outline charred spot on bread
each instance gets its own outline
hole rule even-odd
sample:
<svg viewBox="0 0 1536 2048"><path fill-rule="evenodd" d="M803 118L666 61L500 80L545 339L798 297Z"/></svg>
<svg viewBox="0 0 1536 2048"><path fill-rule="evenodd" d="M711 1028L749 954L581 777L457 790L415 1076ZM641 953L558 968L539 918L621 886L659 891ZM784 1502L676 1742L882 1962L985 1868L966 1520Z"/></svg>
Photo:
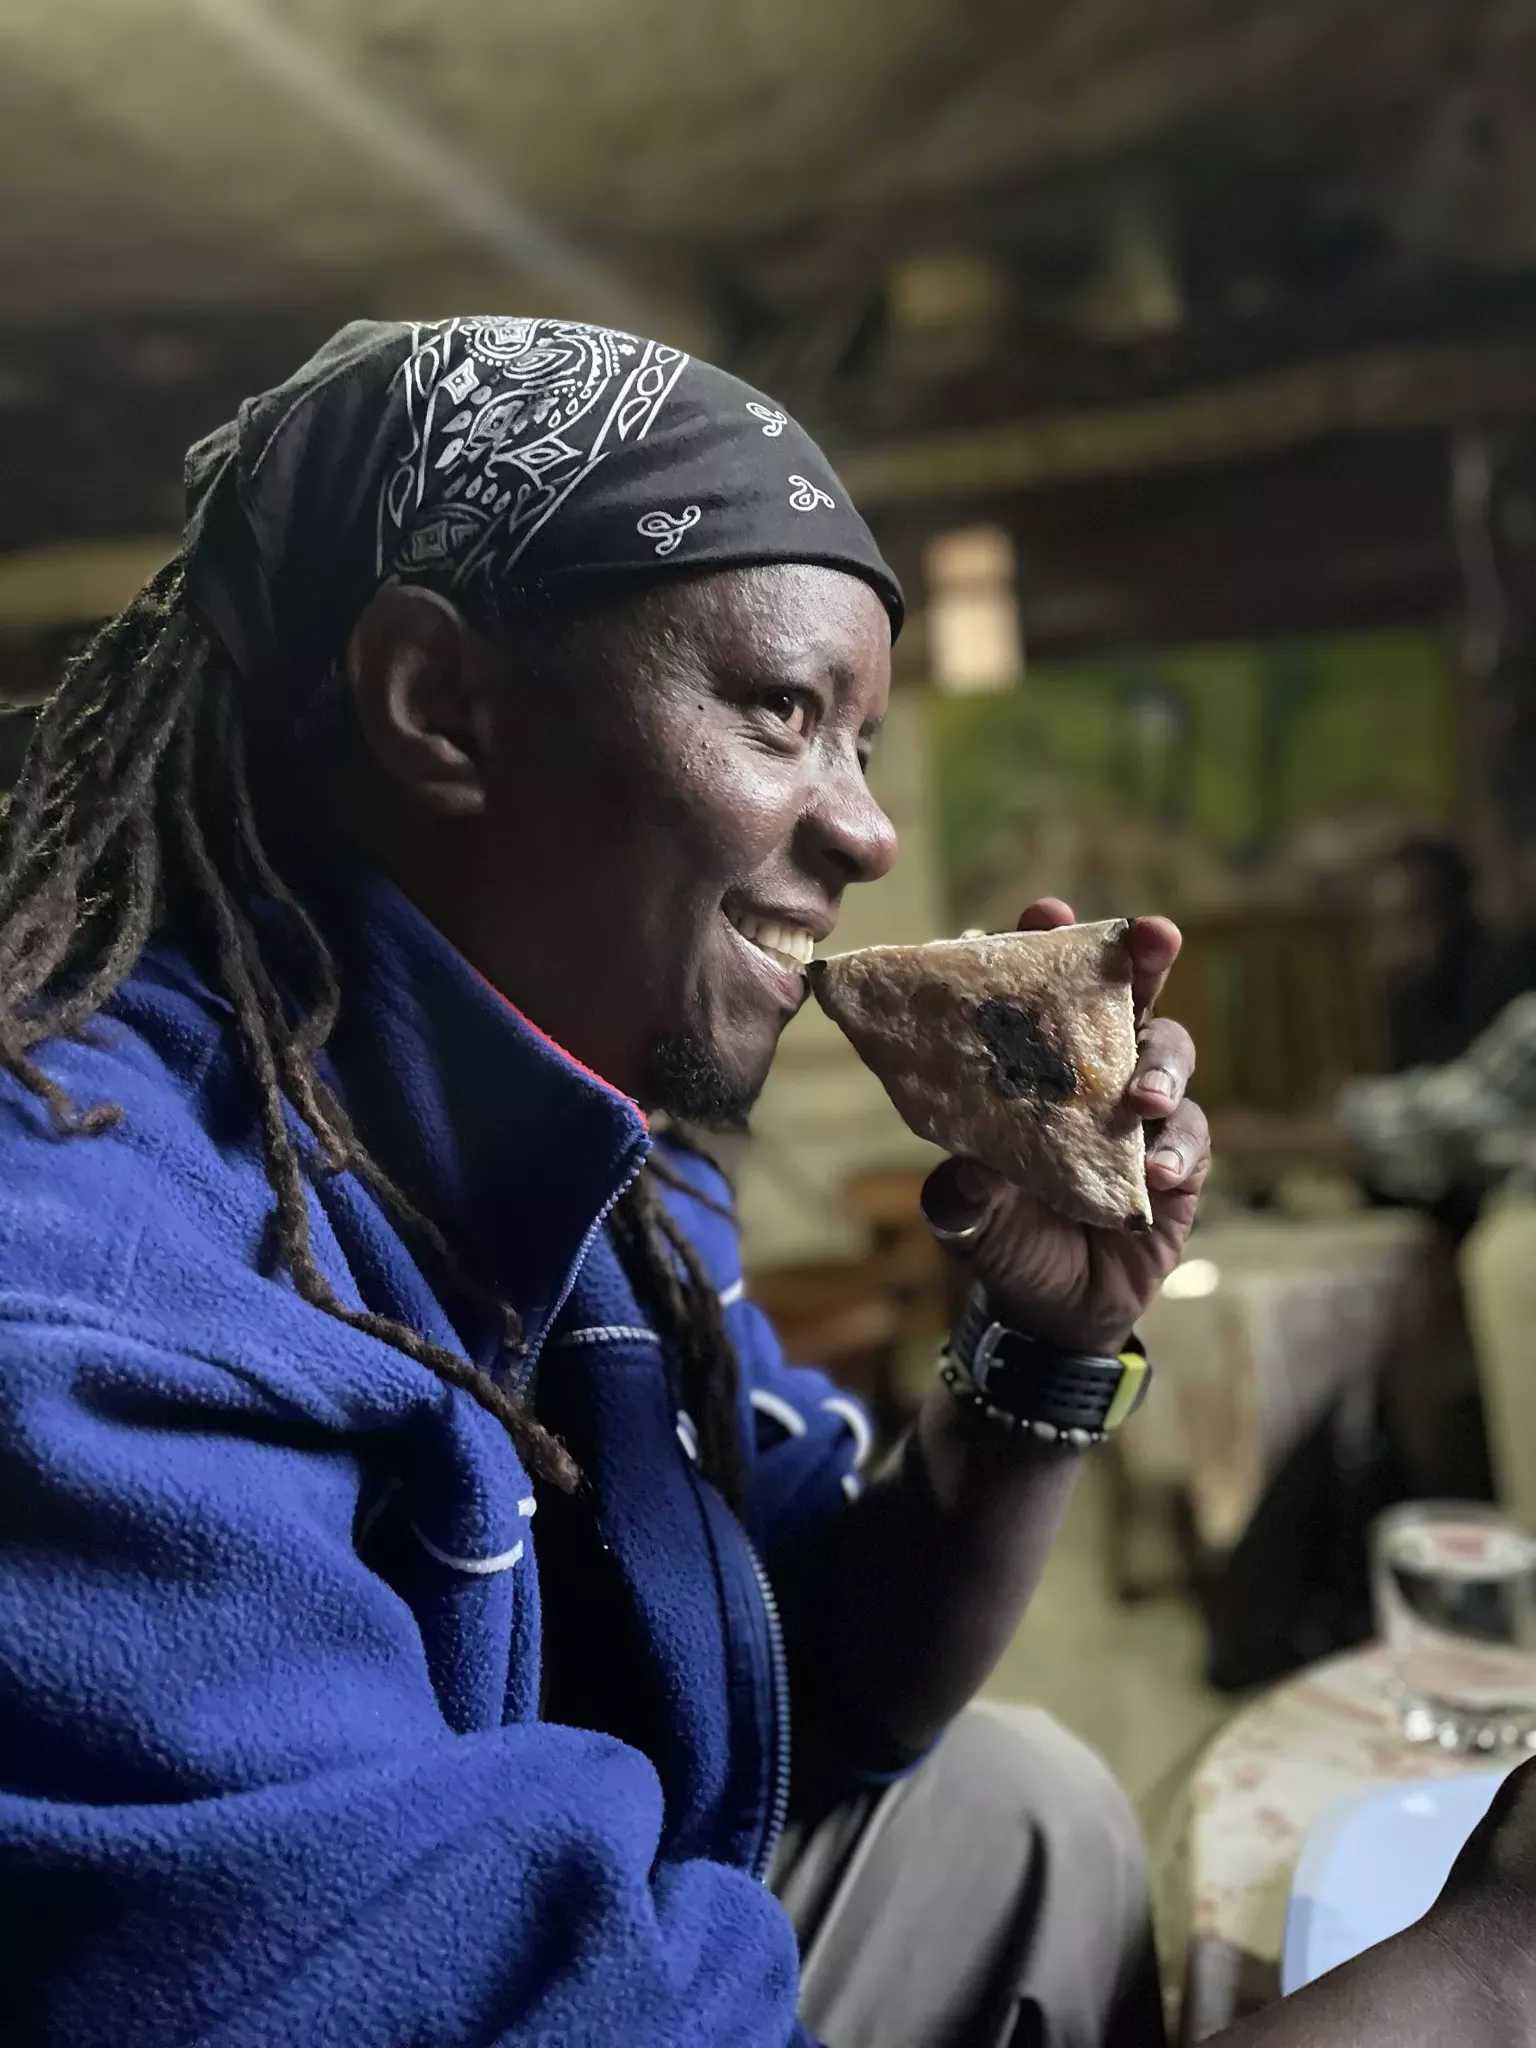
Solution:
<svg viewBox="0 0 1536 2048"><path fill-rule="evenodd" d="M991 997L976 1005L975 1026L991 1056L996 1087L1006 1100L1033 1100L1049 1106L1069 1102L1079 1086L1076 1070L1043 1029L1037 1017L1017 1003Z"/></svg>

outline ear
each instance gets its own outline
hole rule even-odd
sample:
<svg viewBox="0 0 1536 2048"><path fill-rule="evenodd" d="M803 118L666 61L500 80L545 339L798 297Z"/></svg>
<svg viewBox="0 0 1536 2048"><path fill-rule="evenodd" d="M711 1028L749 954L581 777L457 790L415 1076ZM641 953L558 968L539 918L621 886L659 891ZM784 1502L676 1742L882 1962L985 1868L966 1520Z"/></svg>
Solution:
<svg viewBox="0 0 1536 2048"><path fill-rule="evenodd" d="M486 770L494 732L497 668L494 649L444 597L418 586L398 585L378 590L353 629L347 652L348 679L366 754L376 770L420 805L443 819L479 815L486 803Z"/></svg>

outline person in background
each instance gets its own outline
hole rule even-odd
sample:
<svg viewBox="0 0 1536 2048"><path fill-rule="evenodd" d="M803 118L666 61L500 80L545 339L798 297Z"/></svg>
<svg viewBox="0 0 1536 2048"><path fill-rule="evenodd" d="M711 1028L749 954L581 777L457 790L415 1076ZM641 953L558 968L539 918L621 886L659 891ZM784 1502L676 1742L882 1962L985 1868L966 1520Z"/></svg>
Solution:
<svg viewBox="0 0 1536 2048"><path fill-rule="evenodd" d="M1475 909L1473 872L1463 852L1448 839L1426 836L1404 840L1376 863L1367 876L1364 892L1364 916L1370 960L1383 989L1389 1072L1440 1065L1457 1058L1517 993L1536 984L1536 966L1526 949L1500 940L1483 926Z"/></svg>
<svg viewBox="0 0 1536 2048"><path fill-rule="evenodd" d="M1335 1108L1345 1150L1368 1184L1393 1198L1433 1209L1462 1187L1477 1195L1509 1166L1521 1163L1536 1136L1536 990L1516 996L1456 1057L1385 1076L1360 1076L1342 1085Z"/></svg>
<svg viewBox="0 0 1536 2048"><path fill-rule="evenodd" d="M1475 1056L1471 1050L1517 996L1536 985L1536 961L1529 944L1490 932L1477 916L1473 871L1463 852L1448 839L1429 836L1404 840L1377 864L1366 883L1365 912L1370 957L1382 988L1389 1075L1418 1077L1402 1090L1378 1088L1372 1076L1344 1086L1336 1106L1339 1129L1350 1155L1349 1162L1373 1202L1419 1206L1454 1249L1474 1226L1490 1179L1484 1167L1459 1144L1454 1104L1469 1106L1468 1079L1460 1064L1467 1056L1473 1072L1503 1069L1507 1055L1499 1042ZM1398 1101L1406 1106L1405 1118L1392 1105ZM1449 1078L1431 1084L1434 1072Z"/></svg>
<svg viewBox="0 0 1536 2048"><path fill-rule="evenodd" d="M1224 1687L1261 1683L1367 1638L1372 1627L1367 1536L1372 1516L1395 1502L1427 1493L1485 1496L1490 1489L1486 1373L1478 1369L1461 1331L1461 1301L1452 1258L1475 1227L1487 1192L1503 1170L1488 1152L1508 1126L1536 1115L1536 995L1519 994L1529 978L1520 947L1499 941L1476 917L1472 869L1456 845L1441 837L1403 839L1365 871L1358 898L1370 963L1381 994L1388 1072L1350 1078L1317 1112L1286 1117L1231 1112L1217 1119L1218 1150L1230 1157L1247 1153L1276 1170L1289 1164L1347 1177L1373 1207L1415 1209L1435 1230L1422 1264L1434 1309L1436 1370L1426 1377L1416 1350L1398 1346L1384 1366L1378 1420L1366 1465L1338 1466L1339 1433L1325 1421L1299 1443L1270 1482L1245 1534L1207 1581L1211 1674ZM1316 1531L1321 1500L1330 1519L1326 1542L1305 1543L1299 1524Z"/></svg>
<svg viewBox="0 0 1536 2048"><path fill-rule="evenodd" d="M1359 897L1368 958L1382 997L1387 1072L1350 1078L1325 1109L1284 1118L1238 1110L1222 1113L1218 1131L1226 1152L1347 1170L1375 1201L1421 1206L1457 1243L1474 1220L1488 1178L1475 1156L1483 1138L1523 1111L1526 1063L1535 1056L1536 1013L1519 999L1536 985L1536 958L1525 943L1500 939L1485 928L1476 914L1472 871L1463 853L1447 839L1425 836L1402 840L1367 870Z"/></svg>

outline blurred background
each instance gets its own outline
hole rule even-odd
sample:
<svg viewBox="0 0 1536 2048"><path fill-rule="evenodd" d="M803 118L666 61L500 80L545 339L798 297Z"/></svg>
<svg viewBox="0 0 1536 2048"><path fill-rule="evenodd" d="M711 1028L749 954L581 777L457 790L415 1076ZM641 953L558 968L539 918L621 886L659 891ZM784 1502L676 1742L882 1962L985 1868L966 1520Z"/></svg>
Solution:
<svg viewBox="0 0 1536 2048"><path fill-rule="evenodd" d="M1388 1172L1341 1111L1351 1077L1452 1064L1524 986L1536 899L1536 0L560 0L3 0L0 29L0 696L0 784L66 648L121 603L176 545L183 448L351 317L542 311L631 326L712 357L773 392L823 438L907 582L913 606L878 783L906 845L898 872L847 909L847 944L1006 925L1037 892L1065 895L1084 917L1167 910L1188 934L1166 1007L1199 1031L1202 1095L1226 1140L1207 1225L1160 1313L1166 1390L1098 1477L1001 1684L1058 1705L1145 1795L1240 1689L1366 1632L1360 1533L1367 1508L1416 1489L1532 1497L1536 1423L1519 1406L1536 1250L1523 1121L1497 1112L1437 1174ZM824 1019L796 1023L750 1138L731 1143L755 1282L800 1354L832 1363L894 1426L929 1373L953 1286L915 1217L926 1157Z"/></svg>

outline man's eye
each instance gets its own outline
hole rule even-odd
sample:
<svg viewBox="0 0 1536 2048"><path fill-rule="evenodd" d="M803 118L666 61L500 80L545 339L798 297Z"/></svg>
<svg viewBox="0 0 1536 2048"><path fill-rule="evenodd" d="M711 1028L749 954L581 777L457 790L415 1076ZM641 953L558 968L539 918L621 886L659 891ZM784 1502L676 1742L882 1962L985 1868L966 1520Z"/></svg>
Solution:
<svg viewBox="0 0 1536 2048"><path fill-rule="evenodd" d="M784 690L766 692L761 700L765 709L774 717L780 720L792 734L798 737L805 736L809 731L814 717L814 707L810 699L800 692Z"/></svg>

